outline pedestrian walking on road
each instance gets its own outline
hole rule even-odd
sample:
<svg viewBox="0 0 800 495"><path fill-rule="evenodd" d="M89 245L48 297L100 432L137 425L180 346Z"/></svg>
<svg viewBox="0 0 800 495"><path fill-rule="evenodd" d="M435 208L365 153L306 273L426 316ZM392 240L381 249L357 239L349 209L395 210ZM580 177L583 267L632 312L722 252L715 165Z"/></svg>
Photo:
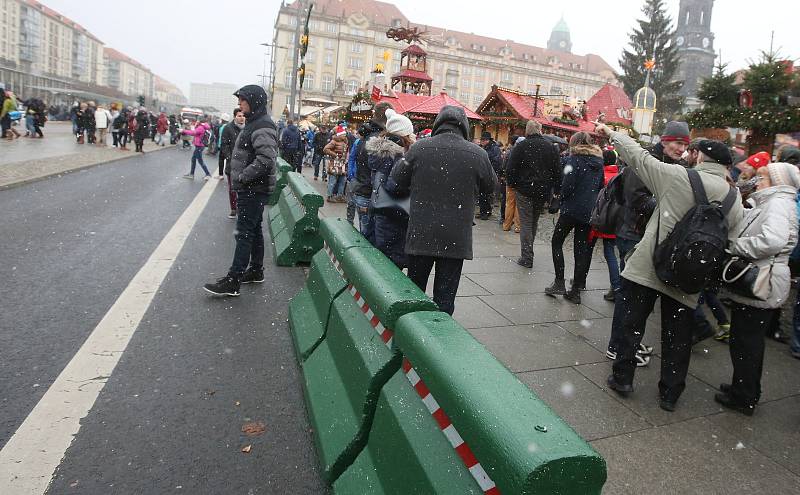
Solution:
<svg viewBox="0 0 800 495"><path fill-rule="evenodd" d="M2 129L0 136L12 141L15 135L12 130L11 112L17 111L17 105L16 100L10 91L2 91L0 94L2 97L2 103L0 103L0 125Z"/></svg>
<svg viewBox="0 0 800 495"><path fill-rule="evenodd" d="M405 248L408 259L408 277L424 292L431 272L435 265L433 299L442 311L452 315L464 259L472 259L472 231L474 206L480 194L491 194L496 184L497 179L486 151L469 140L469 125L464 109L453 106L444 106L435 121L431 138L421 140L409 149L404 159L394 166L390 177L397 184L397 191L410 191L410 213Z"/></svg>
<svg viewBox="0 0 800 495"><path fill-rule="evenodd" d="M653 192L656 202L655 219L649 222L642 239L629 256L622 274L626 310L612 375L607 378L608 387L624 396L633 392L633 380L636 368L636 352L644 334L646 322L652 311L657 298L661 299L661 322L662 362L659 386L660 397L659 406L666 411L674 411L678 400L684 389L691 355L693 316L699 297L699 292L691 294L674 285L668 285L657 275L654 251L678 226L685 227L684 216L697 205L696 194L704 193L708 201L723 205L721 222L710 225L722 231L727 230L729 237L738 231L743 209L738 192L731 189L727 179L733 156L722 142L706 140L700 144L699 164L692 170L678 164L670 164L660 161L642 149L640 145L626 134L612 131L605 125L599 124L596 132L609 138L622 159L632 172L636 173L648 189ZM704 252L699 252L691 260L698 266L706 266L710 261L703 257ZM697 276L692 273L682 273L683 277ZM692 176L701 183L692 185Z"/></svg>
<svg viewBox="0 0 800 495"><path fill-rule="evenodd" d="M163 147L166 145L166 136L169 129L169 123L166 114L163 112L161 112L156 123L157 139L156 143Z"/></svg>
<svg viewBox="0 0 800 495"><path fill-rule="evenodd" d="M534 259L533 244L535 240L540 215L554 188L558 187L561 179L558 153L554 146L542 136L541 123L531 120L526 123L526 137L512 148L506 164L506 179L508 187L513 189L520 218L520 240L521 254L516 263L527 268L532 268Z"/></svg>
<svg viewBox="0 0 800 495"><path fill-rule="evenodd" d="M136 115L136 129L134 133L135 151L136 152L144 153L143 148L144 140L150 135L150 120L147 111L144 109L140 109Z"/></svg>
<svg viewBox="0 0 800 495"><path fill-rule="evenodd" d="M591 260L591 251L589 247L590 221L591 213L603 184L604 176L602 150L594 144L590 135L585 132L576 132L570 139L570 154L564 161L563 175L560 190L560 211L551 242L551 246L555 277L553 284L545 289L545 293L550 296L563 295L565 299L576 304L581 304L581 291L585 289L587 276ZM574 269L573 282L569 291L566 290L564 275L565 265L563 246L568 234L573 231Z"/></svg>
<svg viewBox="0 0 800 495"><path fill-rule="evenodd" d="M277 127L268 114L267 105L267 96L262 86L248 85L235 92L247 122L236 140L229 166L232 188L237 194L237 222L235 234L236 244L233 261L227 275L216 282L204 285L205 290L215 295L228 296L238 296L241 283L259 283L264 281L263 265L264 251L264 240L262 228L263 209L274 190L276 181L278 146Z"/></svg>
<svg viewBox="0 0 800 495"><path fill-rule="evenodd" d="M221 132L220 141L220 159L224 164L224 173L227 179L230 209L229 218L235 219L237 215L237 194L232 188L230 164L236 140L246 121L244 113L240 108L235 108L233 114L233 121L225 125Z"/></svg>
<svg viewBox="0 0 800 495"><path fill-rule="evenodd" d="M203 159L203 152L208 143L208 139L210 136L210 127L206 122L205 117L202 117L194 129L184 130L181 133L187 136L193 136L193 140L194 150L191 159L191 167L190 172L182 177L188 179L193 179L196 166L198 162L205 174L204 180L208 180L212 177Z"/></svg>
<svg viewBox="0 0 800 495"><path fill-rule="evenodd" d="M97 140L97 145L103 147L107 146L107 136L108 128L112 123L112 115L102 104L98 105L94 115L95 123L98 135Z"/></svg>
<svg viewBox="0 0 800 495"><path fill-rule="evenodd" d="M759 178L756 192L749 197L753 208L748 210L742 222L742 227L728 245L731 254L751 261L760 275L765 272L769 279L763 282L767 290L755 298L729 291L729 297L734 303L731 317L730 338L730 354L733 367L733 375L730 383L720 385L721 393L715 394L715 401L727 408L735 410L749 416L753 414L761 395L761 382L765 345L765 333L770 329L772 321L779 317L780 309L790 294L791 276L788 264L789 256L798 240L798 221L795 198L800 187L800 172L795 165L787 163L772 163L756 171Z"/></svg>
<svg viewBox="0 0 800 495"><path fill-rule="evenodd" d="M480 139L480 145L487 153L491 164L496 176L502 173L502 161L500 145L494 140L489 132L483 132ZM488 220L492 214L493 191L481 193L478 198L479 213L475 217L481 220Z"/></svg>

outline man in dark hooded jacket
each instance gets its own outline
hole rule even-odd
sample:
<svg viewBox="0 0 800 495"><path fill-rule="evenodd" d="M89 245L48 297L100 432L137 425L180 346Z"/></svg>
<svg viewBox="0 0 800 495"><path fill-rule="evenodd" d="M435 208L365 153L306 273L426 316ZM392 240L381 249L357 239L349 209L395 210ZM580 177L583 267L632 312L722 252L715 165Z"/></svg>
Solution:
<svg viewBox="0 0 800 495"><path fill-rule="evenodd" d="M263 269L264 243L262 228L263 211L270 195L275 191L278 149L277 128L267 112L267 95L261 86L247 85L233 94L239 98L239 105L246 118L246 123L237 138L229 164L230 169L231 189L237 193L237 208L236 245L233 262L227 275L215 283L204 285L205 290L216 295L238 296L240 283L259 283L264 281Z"/></svg>
<svg viewBox="0 0 800 495"><path fill-rule="evenodd" d="M444 106L435 120L431 138L421 140L411 147L403 160L393 167L391 177L398 189L410 191L410 213L405 248L408 259L408 277L424 291L432 269L436 265L433 298L441 310L452 315L464 259L472 259L472 240L473 206L479 194L490 194L494 189L497 179L485 150L469 141L469 124L464 110L454 106Z"/></svg>
<svg viewBox="0 0 800 495"><path fill-rule="evenodd" d="M300 150L302 143L300 132L298 128L291 119L289 120L287 126L283 131L280 138L281 156L289 165L293 167L293 171L302 172L302 164L300 156ZM297 164L299 160L301 165L298 170Z"/></svg>

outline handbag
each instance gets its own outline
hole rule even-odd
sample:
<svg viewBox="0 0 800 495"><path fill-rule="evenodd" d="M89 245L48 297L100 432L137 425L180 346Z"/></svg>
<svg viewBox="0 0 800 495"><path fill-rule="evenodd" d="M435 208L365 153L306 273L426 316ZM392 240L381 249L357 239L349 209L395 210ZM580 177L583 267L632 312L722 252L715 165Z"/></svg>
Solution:
<svg viewBox="0 0 800 495"><path fill-rule="evenodd" d="M764 301L768 298L771 290L770 281L774 259L767 270L762 270L752 261L741 257L733 256L728 260L723 269L721 278L724 283L727 290L732 293L741 296L753 299Z"/></svg>
<svg viewBox="0 0 800 495"><path fill-rule="evenodd" d="M381 172L376 172L373 182L373 189L371 197L371 206L375 209L398 209L403 211L407 214L410 214L410 195L405 197L400 198L393 196L386 190L384 185L387 179L387 175Z"/></svg>

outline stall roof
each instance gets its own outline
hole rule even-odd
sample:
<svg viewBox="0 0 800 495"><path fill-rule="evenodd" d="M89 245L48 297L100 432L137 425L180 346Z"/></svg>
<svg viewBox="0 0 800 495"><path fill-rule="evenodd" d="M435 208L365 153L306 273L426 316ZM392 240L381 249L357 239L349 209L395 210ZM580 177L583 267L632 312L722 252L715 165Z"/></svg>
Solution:
<svg viewBox="0 0 800 495"><path fill-rule="evenodd" d="M423 101L412 107L406 110L409 113L437 115L444 106L455 106L463 108L466 114L468 119L475 120L483 120L481 116L474 112L457 100L448 95L446 92L442 92L437 95L432 96L427 98Z"/></svg>

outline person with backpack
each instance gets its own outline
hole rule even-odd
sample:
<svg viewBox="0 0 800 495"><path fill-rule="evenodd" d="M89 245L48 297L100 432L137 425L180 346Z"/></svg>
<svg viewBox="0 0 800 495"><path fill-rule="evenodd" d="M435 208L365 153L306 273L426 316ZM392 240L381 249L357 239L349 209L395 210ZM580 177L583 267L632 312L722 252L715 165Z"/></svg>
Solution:
<svg viewBox="0 0 800 495"><path fill-rule="evenodd" d="M505 173L507 186L513 190L519 215L520 231L520 256L517 261L518 265L529 269L533 267L534 252L533 247L537 231L540 214L553 189L559 187L561 179L558 152L549 141L542 136L541 123L531 120L526 123L526 137L514 145L507 160Z"/></svg>
<svg viewBox="0 0 800 495"><path fill-rule="evenodd" d="M656 299L661 298L662 364L659 385L659 408L672 413L684 389L690 361L694 309L697 305L700 291L719 277L729 233L736 232L744 213L738 192L726 180L733 156L722 142L705 140L700 143L699 164L692 170L677 164L667 164L653 157L634 140L625 134L613 131L604 124L598 123L595 132L608 138L630 171L634 172L654 195L656 206L642 238L629 256L622 274L626 313L622 324L621 337L612 373L607 380L608 387L625 397L634 391L633 382L636 366L636 352L644 334L646 321L652 312Z"/></svg>
<svg viewBox="0 0 800 495"><path fill-rule="evenodd" d="M552 256L555 273L554 282L545 289L545 294L554 297L560 294L567 300L575 304L581 304L581 291L585 289L591 258L591 252L589 248L589 238L591 214L599 193L603 186L603 157L602 150L594 144L590 134L581 131L572 135L569 141L571 154L564 160L563 176L560 191L560 212L551 241ZM563 245L569 233L574 230L574 272L572 287L567 291L564 278L565 264L563 250Z"/></svg>
<svg viewBox="0 0 800 495"><path fill-rule="evenodd" d="M749 201L753 207L748 210L742 222L742 228L734 230L735 236L729 246L730 254L748 261L760 282L757 287L728 284L723 286L734 303L731 316L730 345L730 354L733 367L733 375L730 383L720 385L720 393L714 394L715 401L725 407L749 416L753 415L761 395L761 382L765 345L765 333L769 330L771 322L780 317L780 309L790 294L791 276L788 264L789 256L798 240L798 222L795 199L800 183L800 172L795 165L787 163L772 163L758 169L756 173L759 178L756 192L751 195ZM727 270L725 280L729 280Z"/></svg>
<svg viewBox="0 0 800 495"><path fill-rule="evenodd" d="M239 98L239 105L247 121L236 139L228 168L231 179L232 189L236 192L238 200L237 221L235 233L236 245L232 263L225 277L204 286L206 291L219 296L239 296L240 284L264 282L263 263L265 247L262 225L264 208L275 189L276 182L278 146L277 127L270 117L267 108L267 94L261 86L246 85L233 94Z"/></svg>
<svg viewBox="0 0 800 495"><path fill-rule="evenodd" d="M211 175L203 160L203 152L210 139L210 127L203 116L197 126L193 129L187 129L182 131L182 135L192 136L193 140L194 150L191 159L191 167L190 172L182 177L193 181L197 161L201 167L205 174L204 180L209 180Z"/></svg>
<svg viewBox="0 0 800 495"><path fill-rule="evenodd" d="M292 171L300 173L302 172L302 166L298 167L297 165L300 154L301 142L301 135L299 130L292 120L289 120L286 128L284 129L280 139L281 149L281 157L292 167Z"/></svg>

